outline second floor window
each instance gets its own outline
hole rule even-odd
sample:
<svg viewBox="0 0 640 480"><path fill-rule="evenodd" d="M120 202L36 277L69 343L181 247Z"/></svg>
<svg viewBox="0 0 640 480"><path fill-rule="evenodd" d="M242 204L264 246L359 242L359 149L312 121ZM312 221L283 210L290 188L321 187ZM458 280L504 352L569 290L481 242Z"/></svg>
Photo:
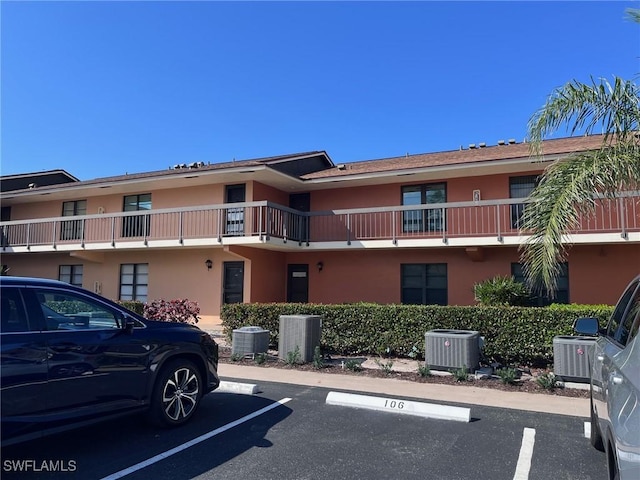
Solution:
<svg viewBox="0 0 640 480"><path fill-rule="evenodd" d="M227 208L226 213L226 219L225 234L230 235L244 235L244 208L239 207L237 208ZM239 184L237 185L227 185L225 188L226 194L225 192L226 203L240 203L245 202L246 194L246 189L245 184Z"/></svg>
<svg viewBox="0 0 640 480"><path fill-rule="evenodd" d="M438 208L436 209L429 209L409 210L403 212L403 232L441 232L445 230L445 221L442 209ZM402 187L402 205L421 205L446 203L446 183L434 183L436 184L412 185Z"/></svg>
<svg viewBox="0 0 640 480"><path fill-rule="evenodd" d="M122 217L122 237L148 237L150 229L150 216L141 213L145 211L151 210L151 193L146 194L141 194L125 196L123 210L125 212L141 212L138 214Z"/></svg>
<svg viewBox="0 0 640 480"><path fill-rule="evenodd" d="M510 198L526 198L532 193L536 186L538 181L538 177L534 175L528 176L509 177L509 192ZM522 222L522 216L525 208L525 204L513 204L511 207L511 227L514 229L520 229Z"/></svg>
<svg viewBox="0 0 640 480"><path fill-rule="evenodd" d="M83 224L82 220L66 220L61 223L60 240L77 240L82 239L82 233ZM86 200L78 200L72 201L63 202L62 207L62 217L69 217L82 215L86 215Z"/></svg>

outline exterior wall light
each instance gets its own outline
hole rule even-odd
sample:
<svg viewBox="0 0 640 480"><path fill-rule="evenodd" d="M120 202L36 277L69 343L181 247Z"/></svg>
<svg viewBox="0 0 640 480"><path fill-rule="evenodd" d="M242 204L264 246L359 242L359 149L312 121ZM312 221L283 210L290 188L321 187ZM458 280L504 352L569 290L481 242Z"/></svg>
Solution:
<svg viewBox="0 0 640 480"><path fill-rule="evenodd" d="M324 264L322 261L319 261L316 265L319 273L320 272L323 270Z"/></svg>
<svg viewBox="0 0 640 480"><path fill-rule="evenodd" d="M205 262L205 264L207 268L207 270L211 270L213 265L213 264L212 260L208 259Z"/></svg>

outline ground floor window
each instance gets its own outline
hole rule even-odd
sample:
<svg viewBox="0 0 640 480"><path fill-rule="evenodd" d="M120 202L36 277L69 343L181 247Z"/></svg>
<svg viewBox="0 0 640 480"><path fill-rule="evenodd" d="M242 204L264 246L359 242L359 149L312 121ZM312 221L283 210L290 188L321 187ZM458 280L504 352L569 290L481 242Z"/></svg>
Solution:
<svg viewBox="0 0 640 480"><path fill-rule="evenodd" d="M69 284L77 286L82 287L83 283L83 265L59 265L59 274L58 279L63 282L69 283Z"/></svg>
<svg viewBox="0 0 640 480"><path fill-rule="evenodd" d="M447 305L448 301L447 278L447 264L401 264L401 295L403 304Z"/></svg>
<svg viewBox="0 0 640 480"><path fill-rule="evenodd" d="M547 306L553 303L569 304L569 288L568 263L562 263L560 267L560 273L557 280L557 290L554 295L549 292L537 293L532 294L528 306ZM521 264L517 263L512 263L511 266L512 275L516 281L525 284L525 279L524 272Z"/></svg>
<svg viewBox="0 0 640 480"><path fill-rule="evenodd" d="M148 286L148 264L121 264L120 271L120 289L119 300L135 300L143 302L147 302Z"/></svg>

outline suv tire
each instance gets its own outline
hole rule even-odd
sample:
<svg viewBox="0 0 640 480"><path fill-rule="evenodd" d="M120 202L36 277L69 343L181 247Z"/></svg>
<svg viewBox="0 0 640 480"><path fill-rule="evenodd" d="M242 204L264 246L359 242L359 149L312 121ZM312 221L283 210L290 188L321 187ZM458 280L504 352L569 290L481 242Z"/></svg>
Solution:
<svg viewBox="0 0 640 480"><path fill-rule="evenodd" d="M193 415L199 405L202 395L202 382L199 370L191 361L184 359L176 359L168 362L161 371L153 390L148 417L152 424L165 427L179 426L187 422Z"/></svg>

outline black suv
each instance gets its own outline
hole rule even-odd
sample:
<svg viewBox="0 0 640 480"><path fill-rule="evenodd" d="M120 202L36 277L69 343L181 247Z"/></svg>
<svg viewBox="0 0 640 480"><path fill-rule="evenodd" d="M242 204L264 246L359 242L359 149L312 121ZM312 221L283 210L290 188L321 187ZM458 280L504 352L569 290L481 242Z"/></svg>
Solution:
<svg viewBox="0 0 640 480"><path fill-rule="evenodd" d="M163 426L181 425L193 416L203 395L217 388L220 382L217 374L218 346L208 334L194 326L178 323L150 321L94 293L65 283L52 280L0 276L1 429L2 446L135 411L143 411L153 423Z"/></svg>

